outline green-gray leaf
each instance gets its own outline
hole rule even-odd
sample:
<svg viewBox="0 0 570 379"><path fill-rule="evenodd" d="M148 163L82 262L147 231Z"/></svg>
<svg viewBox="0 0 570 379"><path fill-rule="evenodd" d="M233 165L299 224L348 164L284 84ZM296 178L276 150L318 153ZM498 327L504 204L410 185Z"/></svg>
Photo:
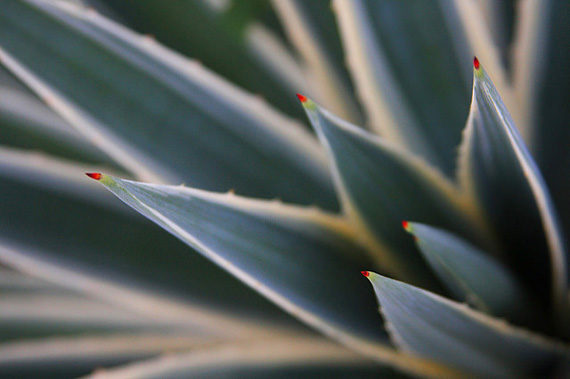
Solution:
<svg viewBox="0 0 570 379"><path fill-rule="evenodd" d="M362 116L356 100L352 97L353 89L344 61L344 56L336 23L331 8L331 0L315 0L311 1L295 0L274 0L272 3L280 19L291 42L303 59L307 72L307 78L315 89L315 98L344 119L358 124L362 123ZM295 92L301 92L300 88Z"/></svg>
<svg viewBox="0 0 570 379"><path fill-rule="evenodd" d="M315 209L286 206L279 203L245 199L231 194L217 194L185 187L141 183L102 175L99 181L124 202L180 239L269 299L290 313L327 334L345 341L367 341L371 343L384 344L385 335L371 297L359 294L364 288L358 273L360 269L371 262L354 243L352 232L342 219L320 212Z"/></svg>
<svg viewBox="0 0 570 379"><path fill-rule="evenodd" d="M187 353L172 354L166 357L156 358L127 365L106 371L104 377L108 379L131 378L149 379L218 378L289 378L294 377L307 378L343 378L356 375L360 378L376 378L380 376L399 378L404 376L368 360L363 359L351 352L320 338L300 336L295 339L268 339L260 341L231 343L209 346ZM94 374L93 379L98 377Z"/></svg>
<svg viewBox="0 0 570 379"><path fill-rule="evenodd" d="M208 338L197 336L185 335L181 333L173 334L160 334L148 333L130 334L119 333L108 335L94 335L74 337L37 339L10 343L0 344L0 370L3 378L29 378L46 377L69 378L89 374L102 367L107 367L155 357L164 353L196 349L215 342Z"/></svg>
<svg viewBox="0 0 570 379"><path fill-rule="evenodd" d="M461 231L465 229L466 218L460 211L464 206L453 184L426 163L412 154L337 117L308 99L301 97L309 118L323 144L326 146L333 163L333 175L337 181L337 191L340 195L343 208L361 228L362 236L377 255L381 267L398 276L414 283L426 284L431 277L425 263L400 225L403 220L412 219Z"/></svg>
<svg viewBox="0 0 570 379"><path fill-rule="evenodd" d="M446 286L458 300L465 301L483 311L499 316L507 316L511 319L520 320L528 319L532 309L525 294L524 290L509 270L493 257L460 238L446 231L423 224L406 222L406 230L414 235L416 244L431 267Z"/></svg>
<svg viewBox="0 0 570 379"><path fill-rule="evenodd" d="M268 198L277 196L290 201L306 204L314 203L330 209L336 209L335 198L324 155L313 137L298 124L284 117L265 104L211 73L197 63L189 61L154 42L137 35L101 16L70 5L33 0L25 1L8 0L3 3L0 18L0 60L68 121L121 164L145 180L179 183L183 182L202 188L219 191L234 189L239 193Z"/></svg>
<svg viewBox="0 0 570 379"><path fill-rule="evenodd" d="M121 19L141 33L151 34L161 42L202 63L209 68L231 81L253 93L261 94L278 108L297 117L303 116L294 102L291 90L265 67L247 47L247 25L251 24L254 12L268 11L269 5L264 1L233 2L234 9L219 11L210 7L207 1L199 0L191 0L175 1L165 6L163 0L102 0L102 2L119 15ZM233 22L232 15L241 18ZM249 15L245 12L254 11Z"/></svg>
<svg viewBox="0 0 570 379"><path fill-rule="evenodd" d="M468 112L469 86L470 77L468 63L473 55L452 1L405 1L346 0L335 2L335 7L349 64L359 95L374 129L387 139L406 147L427 159L451 177L454 168L456 149L461 137L461 130Z"/></svg>
<svg viewBox="0 0 570 379"><path fill-rule="evenodd" d="M525 117L528 121L529 148L534 154L548 185L565 231L566 238L570 238L570 163L570 149L568 148L570 139L570 113L567 106L570 99L570 68L567 62L570 60L570 51L562 46L568 46L570 42L570 3L556 0L546 0L521 3L519 26L513 64L514 88Z"/></svg>
<svg viewBox="0 0 570 379"><path fill-rule="evenodd" d="M540 173L519 134L510 115L489 76L476 59L474 73L473 97L470 114L460 150L459 178L463 187L480 205L501 239L506 255L504 259L507 265L513 267L517 274L533 287L537 289L537 297L547 302L552 299L554 306L561 310L566 306L568 289L568 264L563 240L551 199ZM544 252L550 251L550 256Z"/></svg>
<svg viewBox="0 0 570 379"><path fill-rule="evenodd" d="M471 375L475 374L486 377L516 377L532 375L535 370L544 370L570 356L570 349L545 338L514 327L477 311L416 287L370 272L368 276L372 283L380 304L381 311L388 323L388 329L394 342L405 351L434 359L467 371Z"/></svg>
<svg viewBox="0 0 570 379"><path fill-rule="evenodd" d="M39 101L23 91L0 86L0 126L2 130L0 137L0 144L9 146L41 151L67 158L85 162L110 164L110 159L87 141L55 114Z"/></svg>
<svg viewBox="0 0 570 379"><path fill-rule="evenodd" d="M57 268L49 279L73 288L94 290L96 295L127 306L129 302L137 306L137 296L122 296L105 288L102 282L141 293L148 297L176 303L180 308L199 310L193 317L182 320L176 316L182 323L202 322L206 331L210 321L199 315L216 315L226 320L237 315L266 320L292 322L283 312L207 260L118 202L113 196L84 176L85 168L58 161L51 160L44 156L0 150L0 198L10 200L0 202L0 254L3 261L29 271L35 265L49 264ZM164 309L158 318L169 315L169 311ZM233 328L230 323L225 333L232 333ZM81 285L85 276L92 279ZM61 269L66 269L65 274L56 274ZM24 264L18 257L27 259ZM146 312L154 312L147 306Z"/></svg>

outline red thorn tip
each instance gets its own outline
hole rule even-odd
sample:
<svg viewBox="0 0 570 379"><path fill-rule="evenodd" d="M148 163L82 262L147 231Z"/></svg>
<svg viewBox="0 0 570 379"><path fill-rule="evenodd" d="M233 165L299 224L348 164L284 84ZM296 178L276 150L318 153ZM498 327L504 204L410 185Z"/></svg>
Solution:
<svg viewBox="0 0 570 379"><path fill-rule="evenodd" d="M361 274L365 277L369 277L370 273L369 271L361 271Z"/></svg>
<svg viewBox="0 0 570 379"><path fill-rule="evenodd" d="M296 95L301 103L303 103L307 101L307 97L306 97L302 95L297 93Z"/></svg>
<svg viewBox="0 0 570 379"><path fill-rule="evenodd" d="M475 69L478 70L480 66L480 64L478 58L475 56L473 59L473 64Z"/></svg>
<svg viewBox="0 0 570 379"><path fill-rule="evenodd" d="M101 173L86 173L87 176L95 180L100 180L102 176L102 174Z"/></svg>
<svg viewBox="0 0 570 379"><path fill-rule="evenodd" d="M408 229L408 225L409 225L408 221L404 221L406 220L402 221L402 227L407 230Z"/></svg>

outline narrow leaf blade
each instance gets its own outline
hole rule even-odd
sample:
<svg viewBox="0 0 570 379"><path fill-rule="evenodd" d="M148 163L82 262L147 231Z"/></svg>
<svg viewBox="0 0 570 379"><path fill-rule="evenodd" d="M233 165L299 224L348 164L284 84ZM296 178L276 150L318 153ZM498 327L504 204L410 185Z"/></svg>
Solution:
<svg viewBox="0 0 570 379"><path fill-rule="evenodd" d="M418 223L406 222L406 230L414 236L416 244L432 268L447 287L460 301L467 302L481 310L499 316L507 316L512 319L519 320L527 319L532 312L529 301L525 294L524 289L510 271L489 254L479 249L460 238L441 229Z"/></svg>
<svg viewBox="0 0 570 379"><path fill-rule="evenodd" d="M469 373L484 376L511 376L536 374L570 356L568 349L531 333L517 329L497 320L439 296L404 283L370 272L368 277L372 283L380 304L382 313L389 323L389 330L393 339L398 346L408 352L431 358L465 370Z"/></svg>
<svg viewBox="0 0 570 379"><path fill-rule="evenodd" d="M552 298L554 306L561 310L566 306L568 289L568 263L563 239L552 201L540 172L522 140L506 107L487 73L475 57L473 96L470 114L460 150L459 178L463 187L479 204L502 240L506 263L516 269L519 275L536 288L538 297L545 299ZM542 253L549 250L550 256Z"/></svg>
<svg viewBox="0 0 570 379"><path fill-rule="evenodd" d="M333 175L344 211L361 227L362 238L368 242L370 248L377 254L380 265L386 270L416 283L430 283L427 268L413 244L401 227L402 220L413 219L431 223L462 231L468 222L462 202L455 187L437 171L418 158L404 150L353 125L338 118L309 99L301 98L307 114L321 141L325 145L333 163Z"/></svg>
<svg viewBox="0 0 570 379"><path fill-rule="evenodd" d="M451 177L454 167L455 149L461 139L461 128L468 112L469 80L468 62L472 53L453 1L410 1L338 0L334 3L349 67L372 128L389 141L413 151Z"/></svg>
<svg viewBox="0 0 570 379"><path fill-rule="evenodd" d="M34 0L24 1L7 0L0 16L0 61L70 123L119 163L142 179L156 181L183 182L202 188L219 191L234 189L239 193L266 198L279 197L294 202L320 205L330 210L336 207L332 185L326 169L326 160L314 138L297 123L281 115L266 104L220 78L200 65L134 33L100 15L69 5Z"/></svg>
<svg viewBox="0 0 570 379"><path fill-rule="evenodd" d="M354 296L364 286L358 274L362 266L372 261L354 243L353 237L342 220L314 210L287 206L280 204L242 198L229 194L217 194L185 187L147 184L102 175L99 181L124 202L177 237L269 299L290 313L327 334L346 341L366 341L377 344L384 344L385 336L378 315L374 313L373 299L366 296ZM336 278L331 284L330 278Z"/></svg>

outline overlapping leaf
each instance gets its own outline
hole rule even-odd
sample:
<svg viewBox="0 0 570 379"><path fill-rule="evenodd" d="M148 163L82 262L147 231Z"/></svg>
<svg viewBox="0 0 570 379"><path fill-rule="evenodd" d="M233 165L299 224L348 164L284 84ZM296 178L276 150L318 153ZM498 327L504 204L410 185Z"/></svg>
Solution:
<svg viewBox="0 0 570 379"><path fill-rule="evenodd" d="M514 86L517 97L528 123L529 147L533 153L549 187L564 228L566 237L570 236L570 202L568 194L570 190L570 132L568 126L570 122L570 113L567 106L569 102L570 86L569 50L562 47L570 43L570 6L568 2L547 0L521 3L513 61Z"/></svg>
<svg viewBox="0 0 570 379"><path fill-rule="evenodd" d="M180 334L176 335L165 335L149 333L134 334L117 334L105 336L97 335L61 338L49 338L0 344L0 368L3 378L44 377L76 377L89 374L98 368L124 364L138 360L150 359L166 351L173 352L198 348L214 343L211 339Z"/></svg>
<svg viewBox="0 0 570 379"><path fill-rule="evenodd" d="M313 209L296 208L268 202L249 200L231 195L216 194L184 187L140 183L103 175L99 181L123 201L201 253L292 314L332 335L346 335L377 342L383 340L381 321L375 314L371 297L354 295L364 288L358 273L361 266L371 262L352 240L351 232L341 219L321 213Z"/></svg>
<svg viewBox="0 0 570 379"><path fill-rule="evenodd" d="M361 100L367 112L372 128L388 140L406 147L422 156L451 176L454 167L455 149L459 143L464 122L467 115L470 77L465 65L472 55L469 44L452 1L365 1L339 0L334 3L348 62Z"/></svg>
<svg viewBox="0 0 570 379"><path fill-rule="evenodd" d="M0 90L0 126L2 130L0 137L0 144L15 147L37 150L63 157L91 163L99 163L104 162L109 165L111 160L84 139L60 118L39 101L22 91L2 86Z"/></svg>
<svg viewBox="0 0 570 379"><path fill-rule="evenodd" d="M375 251L382 267L396 275L414 283L429 284L429 273L422 259L415 249L411 240L401 228L402 220L410 219L419 220L457 230L463 230L468 222L461 212L463 206L455 187L435 170L413 155L338 118L308 99L301 98L308 115L321 140L326 147L333 163L333 174L337 181L337 190L340 194L343 208L361 228L363 238L369 242L369 248Z"/></svg>
<svg viewBox="0 0 570 379"><path fill-rule="evenodd" d="M278 0L272 2L290 40L304 60L307 72L307 79L312 85L315 94L315 98L344 119L358 124L362 124L362 117L357 104L352 95L353 88L346 68L339 34L329 0L302 1L296 0ZM299 88L294 92L299 92L303 90Z"/></svg>
<svg viewBox="0 0 570 379"><path fill-rule="evenodd" d="M9 0L4 3L0 21L1 60L21 79L100 148L141 178L157 181L183 182L212 190L228 190L233 188L239 193L263 197L279 196L292 202L315 203L334 210L336 204L324 157L314 139L298 125L200 66L96 14L74 7L34 0L25 1Z"/></svg>
<svg viewBox="0 0 570 379"><path fill-rule="evenodd" d="M570 358L569 348L528 332L515 328L460 304L404 283L373 273L368 273L379 301L382 313L388 322L388 329L394 342L405 351L434 359L465 370L472 375L488 377L516 377L532 375L537 372L544 372L566 359Z"/></svg>
<svg viewBox="0 0 570 379"><path fill-rule="evenodd" d="M544 301L552 297L554 305L563 309L567 301L568 285L568 261L561 233L550 196L539 171L524 144L507 110L488 75L475 59L473 97L470 114L460 150L460 169L459 174L462 186L480 204L503 243L503 249L506 253L504 259L528 284L537 290L537 295Z"/></svg>
<svg viewBox="0 0 570 379"><path fill-rule="evenodd" d="M485 312L500 316L508 316L512 319L521 320L528 320L533 311L525 294L524 289L510 271L490 255L449 232L423 224L406 222L406 230L414 235L417 245L431 267L446 286L455 295L458 300L465 301Z"/></svg>
<svg viewBox="0 0 570 379"><path fill-rule="evenodd" d="M224 9L217 9L207 1L186 0L173 2L167 7L162 0L127 0L123 1L103 0L101 2L118 15L125 23L141 33L150 34L164 44L202 62L205 66L251 92L262 95L278 108L290 114L298 117L302 116L291 95L294 89L288 87L287 83L279 80L279 75L275 75L252 52L248 45L248 28L260 14L267 12L269 5L264 1L228 2Z"/></svg>
<svg viewBox="0 0 570 379"><path fill-rule="evenodd" d="M51 160L45 157L2 150L0 154L0 196L7 201L0 202L0 255L2 260L34 274L49 275L48 279L107 299L154 316L159 320L174 317L175 323L200 324L207 330L211 321L216 319L228 329L224 333L234 333L242 315L267 321L291 322L281 311L190 249L119 203L105 191L83 175L84 168ZM152 307L159 307L159 298L164 301L161 313L154 312ZM141 292L147 292L148 300L137 298Z"/></svg>
<svg viewBox="0 0 570 379"><path fill-rule="evenodd" d="M184 353L149 360L109 370L99 375L95 372L90 378L105 378L110 379L128 377L146 378L185 377L199 378L230 377L264 378L271 377L320 377L335 378L355 375L366 378L377 377L379 373L393 377L402 377L395 372L363 359L340 347L314 337L302 337L297 339L275 339L259 343L231 343L206 348L196 352Z"/></svg>

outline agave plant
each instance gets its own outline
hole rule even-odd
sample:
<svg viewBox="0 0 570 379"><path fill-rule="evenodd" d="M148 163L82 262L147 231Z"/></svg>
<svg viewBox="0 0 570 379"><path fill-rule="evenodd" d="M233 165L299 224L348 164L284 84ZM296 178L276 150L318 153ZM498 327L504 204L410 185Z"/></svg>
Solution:
<svg viewBox="0 0 570 379"><path fill-rule="evenodd" d="M126 377L311 376L545 377L569 375L570 300L568 251L563 238L570 232L569 37L570 4L560 1L477 2L473 0L407 1L383 0L277 1L267 2L122 0L4 0L0 5L0 95L0 263L0 376Z"/></svg>

